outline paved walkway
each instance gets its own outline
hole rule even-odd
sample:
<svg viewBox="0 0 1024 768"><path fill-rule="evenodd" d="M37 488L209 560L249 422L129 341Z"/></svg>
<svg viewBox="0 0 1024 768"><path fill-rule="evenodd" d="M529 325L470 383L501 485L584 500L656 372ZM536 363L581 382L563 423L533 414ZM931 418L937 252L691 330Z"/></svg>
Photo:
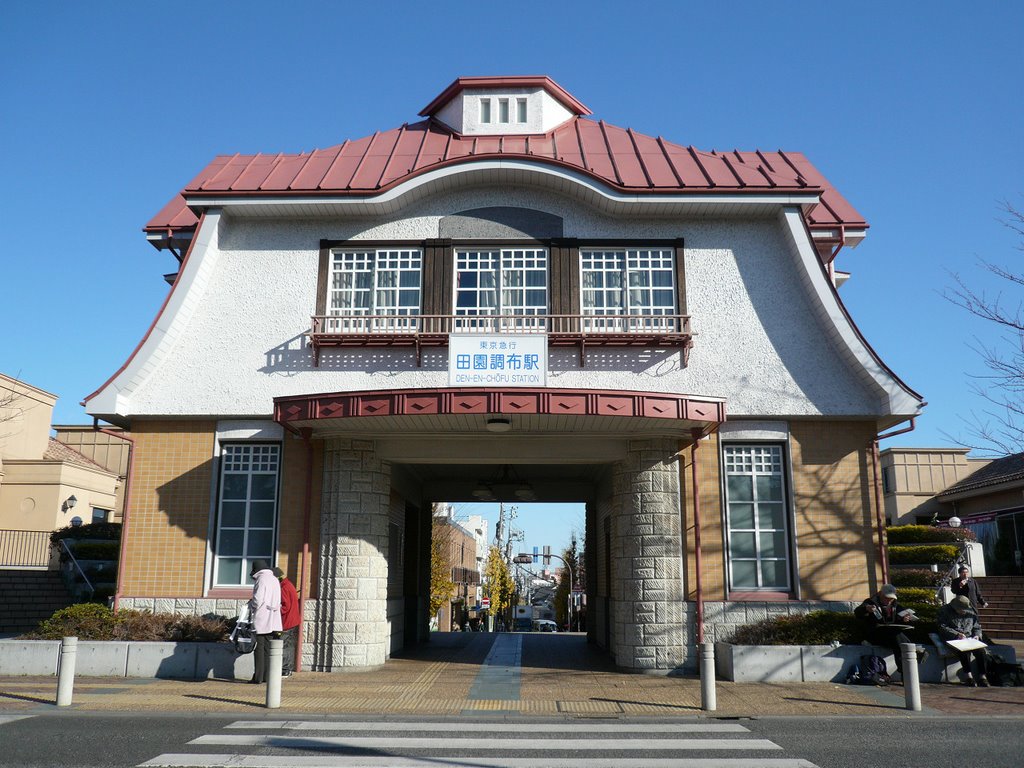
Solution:
<svg viewBox="0 0 1024 768"><path fill-rule="evenodd" d="M338 674L301 672L282 682L281 713L323 714L444 715L488 714L585 717L652 716L691 716L701 714L700 681L695 677L668 677L617 672L604 655L578 635L530 634L439 633L414 654L390 660L381 670ZM76 682L73 709L89 711L133 711L254 714L264 708L265 688L239 680L184 681L113 678L79 678ZM772 715L922 715L905 711L903 687L881 689L825 683L718 683L716 716L749 717ZM1024 688L972 688L949 684L922 686L923 715L1024 716ZM53 710L56 693L55 677L0 677L0 717Z"/></svg>

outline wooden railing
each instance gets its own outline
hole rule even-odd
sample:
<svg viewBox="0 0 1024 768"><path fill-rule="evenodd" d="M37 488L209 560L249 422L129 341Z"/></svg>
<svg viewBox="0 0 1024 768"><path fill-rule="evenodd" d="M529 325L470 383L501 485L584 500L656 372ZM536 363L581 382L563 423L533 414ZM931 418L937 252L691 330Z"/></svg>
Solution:
<svg viewBox="0 0 1024 768"><path fill-rule="evenodd" d="M319 365L320 350L324 348L376 346L411 346L416 348L418 365L422 347L447 346L449 335L456 334L547 334L550 346L578 346L580 350L580 365L584 364L584 349L589 346L678 346L687 352L692 344L690 316L675 314L639 314L595 315L591 314L545 315L322 315L311 317L310 345L313 350L315 365Z"/></svg>

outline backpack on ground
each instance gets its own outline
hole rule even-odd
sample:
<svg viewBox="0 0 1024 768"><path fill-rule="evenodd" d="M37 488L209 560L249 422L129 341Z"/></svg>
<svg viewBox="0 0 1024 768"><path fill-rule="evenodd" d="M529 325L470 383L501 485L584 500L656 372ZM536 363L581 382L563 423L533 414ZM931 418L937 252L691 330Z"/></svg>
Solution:
<svg viewBox="0 0 1024 768"><path fill-rule="evenodd" d="M876 655L865 655L860 658L860 663L852 668L847 678L846 683L851 684L883 686L890 684L890 679L884 659Z"/></svg>
<svg viewBox="0 0 1024 768"><path fill-rule="evenodd" d="M1024 686L1024 670L1020 665L1005 661L1002 656L987 649L985 655L985 673L992 686L1008 687Z"/></svg>

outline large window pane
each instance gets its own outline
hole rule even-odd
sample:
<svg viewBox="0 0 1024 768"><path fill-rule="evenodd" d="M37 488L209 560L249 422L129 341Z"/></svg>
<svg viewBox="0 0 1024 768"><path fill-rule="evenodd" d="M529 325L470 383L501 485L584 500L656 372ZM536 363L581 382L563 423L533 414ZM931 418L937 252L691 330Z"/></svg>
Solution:
<svg viewBox="0 0 1024 768"><path fill-rule="evenodd" d="M247 496L247 490L248 476L244 474L225 474L223 481L223 487L222 498L227 499L239 499L244 500Z"/></svg>
<svg viewBox="0 0 1024 768"><path fill-rule="evenodd" d="M753 501L753 479L749 476L740 476L734 475L728 477L727 482L728 493L730 502Z"/></svg>
<svg viewBox="0 0 1024 768"><path fill-rule="evenodd" d="M731 553L733 557L746 558L756 557L755 536L753 532L734 532L731 536Z"/></svg>
<svg viewBox="0 0 1024 768"><path fill-rule="evenodd" d="M220 523L222 527L245 527L246 504L244 501L224 501L221 505Z"/></svg>
<svg viewBox="0 0 1024 768"><path fill-rule="evenodd" d="M738 529L755 529L754 504L736 503L729 506L730 520L730 527L735 530Z"/></svg>
<svg viewBox="0 0 1024 768"><path fill-rule="evenodd" d="M226 557L217 559L217 573L215 580L217 584L242 584L242 562L241 558L229 558Z"/></svg>
<svg viewBox="0 0 1024 768"><path fill-rule="evenodd" d="M276 475L262 474L252 476L251 493L252 500L272 500L276 497L277 481Z"/></svg>
<svg viewBox="0 0 1024 768"><path fill-rule="evenodd" d="M787 564L785 560L770 560L768 561L761 561L761 567L762 587L767 588L788 589L788 579Z"/></svg>
<svg viewBox="0 0 1024 768"><path fill-rule="evenodd" d="M752 560L734 560L732 563L732 589L754 589L758 587L757 578L758 571L756 561Z"/></svg>
<svg viewBox="0 0 1024 768"><path fill-rule="evenodd" d="M240 556L243 554L245 530L221 530L219 552L225 556Z"/></svg>

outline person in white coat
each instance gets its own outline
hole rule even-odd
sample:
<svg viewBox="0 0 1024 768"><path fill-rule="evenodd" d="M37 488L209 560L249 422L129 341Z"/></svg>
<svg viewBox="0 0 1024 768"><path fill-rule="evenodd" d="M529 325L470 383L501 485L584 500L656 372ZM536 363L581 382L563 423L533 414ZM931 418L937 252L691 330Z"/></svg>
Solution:
<svg viewBox="0 0 1024 768"><path fill-rule="evenodd" d="M260 684L266 682L269 659L269 640L274 637L279 637L282 630L280 584L266 560L256 559L252 564L250 575L254 578L253 593L249 602L250 618L257 637L254 652L254 674L249 683Z"/></svg>

